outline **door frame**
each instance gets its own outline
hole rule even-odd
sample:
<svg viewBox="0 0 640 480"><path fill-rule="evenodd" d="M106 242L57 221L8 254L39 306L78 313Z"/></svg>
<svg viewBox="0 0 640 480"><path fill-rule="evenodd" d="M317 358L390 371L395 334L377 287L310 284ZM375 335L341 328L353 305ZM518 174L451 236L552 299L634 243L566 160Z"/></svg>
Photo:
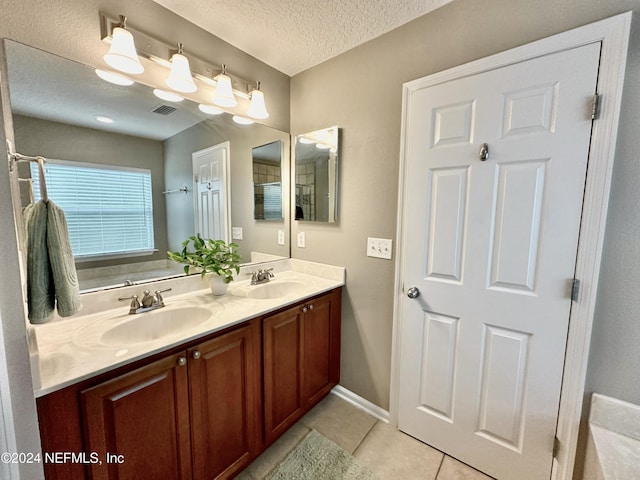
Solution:
<svg viewBox="0 0 640 480"><path fill-rule="evenodd" d="M555 480L567 480L572 479L582 410L591 335L594 317L610 190L613 163L614 159L632 13L627 12L528 44L403 84L397 232L397 246L395 271L390 406L390 424L398 425L400 362L400 342L402 330L401 299L403 287L406 233L404 227L411 221L405 195L407 151L406 135L409 130L409 113L411 96L417 90L492 70L535 58L597 42L602 42L601 57L598 74L597 91L601 98L599 118L593 123L575 273L580 282L580 290L577 300L572 302L556 435L561 445L553 462L551 478Z"/></svg>

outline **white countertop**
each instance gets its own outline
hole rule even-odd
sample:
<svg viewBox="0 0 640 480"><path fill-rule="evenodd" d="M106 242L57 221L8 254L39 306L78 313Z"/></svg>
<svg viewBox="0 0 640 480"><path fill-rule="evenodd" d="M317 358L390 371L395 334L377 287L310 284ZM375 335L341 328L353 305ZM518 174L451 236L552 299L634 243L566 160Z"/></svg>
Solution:
<svg viewBox="0 0 640 480"><path fill-rule="evenodd" d="M585 461L584 480L618 479L623 480L640 478L640 406L632 404L606 396L594 393L592 397L589 421L589 435Z"/></svg>
<svg viewBox="0 0 640 480"><path fill-rule="evenodd" d="M190 292L173 295L169 292L164 295L165 307L154 311L133 315L128 315L128 303L110 303L116 308L95 312L96 308L87 308L87 314L59 320L46 324L32 326L38 345L38 359L31 365L39 366L40 382L34 382L36 398L88 378L205 336L228 327L344 285L346 280L344 268L294 260L286 260L286 267L275 268L275 277L270 284L295 282L296 288L285 296L269 299L255 299L244 296L255 286L249 286L249 280L231 282L226 295L216 297L207 289L200 289ZM205 309L212 315L196 325L188 326L160 339L120 345L114 342L105 342L103 335L120 324L128 321L143 320L143 317L158 312L177 312L186 307ZM176 284L174 291L181 292L181 282L189 282L194 285L192 277L175 279L160 285L151 284L146 288L153 290ZM110 299L115 295L111 291L108 295Z"/></svg>

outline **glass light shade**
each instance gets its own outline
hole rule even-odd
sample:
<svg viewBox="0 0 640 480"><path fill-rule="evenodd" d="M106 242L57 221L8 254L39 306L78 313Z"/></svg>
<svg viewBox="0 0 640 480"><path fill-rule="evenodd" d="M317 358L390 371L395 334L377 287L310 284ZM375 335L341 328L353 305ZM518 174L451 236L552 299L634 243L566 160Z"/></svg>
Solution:
<svg viewBox="0 0 640 480"><path fill-rule="evenodd" d="M254 121L248 118L236 115L235 114L232 118L235 123L242 125L250 125L254 123Z"/></svg>
<svg viewBox="0 0 640 480"><path fill-rule="evenodd" d="M111 118L106 116L96 115L98 116L94 116L95 120L102 123L109 124L114 123L114 120Z"/></svg>
<svg viewBox="0 0 640 480"><path fill-rule="evenodd" d="M316 143L316 140L305 137L304 136L300 136L299 138L298 136L298 141L303 144L312 144Z"/></svg>
<svg viewBox="0 0 640 480"><path fill-rule="evenodd" d="M224 113L223 111L215 107L209 105L203 104L199 104L199 105L198 109L204 113L211 115L218 115Z"/></svg>
<svg viewBox="0 0 640 480"><path fill-rule="evenodd" d="M180 102L184 100L185 99L181 96L174 93L163 90L158 89L154 89L153 92L155 96L163 100L165 100L171 102Z"/></svg>
<svg viewBox="0 0 640 480"><path fill-rule="evenodd" d="M139 74L143 72L144 68L140 62L135 48L133 36L126 29L117 26L113 31L111 45L108 52L102 57L106 63L115 69L130 74Z"/></svg>
<svg viewBox="0 0 640 480"><path fill-rule="evenodd" d="M133 85L134 81L117 73L99 69L94 70L98 76L102 79L110 83L123 86L128 86Z"/></svg>
<svg viewBox="0 0 640 480"><path fill-rule="evenodd" d="M266 108L263 92L256 89L251 92L251 97L250 104L247 111L247 115L252 118L257 119L265 119L269 117L269 114Z"/></svg>
<svg viewBox="0 0 640 480"><path fill-rule="evenodd" d="M214 104L224 107L235 107L238 103L233 92L232 85L230 77L225 74L219 74L215 79L217 83L215 92L212 100Z"/></svg>
<svg viewBox="0 0 640 480"><path fill-rule="evenodd" d="M327 150L331 148L331 146L329 145L318 143L316 143L316 148L323 150Z"/></svg>
<svg viewBox="0 0 640 480"><path fill-rule="evenodd" d="M190 93L197 91L197 87L194 82L191 73L189 65L189 60L184 55L178 54L173 54L171 61L172 65L170 73L165 82L171 89L181 92Z"/></svg>

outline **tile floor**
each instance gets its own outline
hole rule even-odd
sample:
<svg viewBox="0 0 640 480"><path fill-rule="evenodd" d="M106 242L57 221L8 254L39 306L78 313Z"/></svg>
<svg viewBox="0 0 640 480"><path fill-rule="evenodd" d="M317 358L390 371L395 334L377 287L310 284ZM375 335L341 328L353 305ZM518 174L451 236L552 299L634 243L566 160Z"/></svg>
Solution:
<svg viewBox="0 0 640 480"><path fill-rule="evenodd" d="M241 480L260 480L290 452L297 443L305 437L310 430L314 429L340 446L355 457L359 463L368 467L383 480L491 480L491 478L380 421L335 395L331 394L319 404L290 429L243 472L237 478Z"/></svg>

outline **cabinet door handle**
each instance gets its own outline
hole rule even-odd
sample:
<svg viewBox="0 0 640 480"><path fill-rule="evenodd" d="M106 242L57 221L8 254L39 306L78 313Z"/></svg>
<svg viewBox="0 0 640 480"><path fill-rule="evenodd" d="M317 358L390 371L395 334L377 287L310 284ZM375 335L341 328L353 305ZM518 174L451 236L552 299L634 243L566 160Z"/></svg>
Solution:
<svg viewBox="0 0 640 480"><path fill-rule="evenodd" d="M187 358L183 356L179 356L177 360L177 365L180 366L185 366L187 363Z"/></svg>
<svg viewBox="0 0 640 480"><path fill-rule="evenodd" d="M302 312L305 313L308 311L307 305L306 307L305 305L302 309Z"/></svg>
<svg viewBox="0 0 640 480"><path fill-rule="evenodd" d="M313 310L314 307L313 304L309 304L311 305L308 305L309 310Z"/></svg>
<svg viewBox="0 0 640 480"><path fill-rule="evenodd" d="M196 360L197 360L201 358L201 353L197 350L195 351L193 351L192 356L193 359Z"/></svg>

